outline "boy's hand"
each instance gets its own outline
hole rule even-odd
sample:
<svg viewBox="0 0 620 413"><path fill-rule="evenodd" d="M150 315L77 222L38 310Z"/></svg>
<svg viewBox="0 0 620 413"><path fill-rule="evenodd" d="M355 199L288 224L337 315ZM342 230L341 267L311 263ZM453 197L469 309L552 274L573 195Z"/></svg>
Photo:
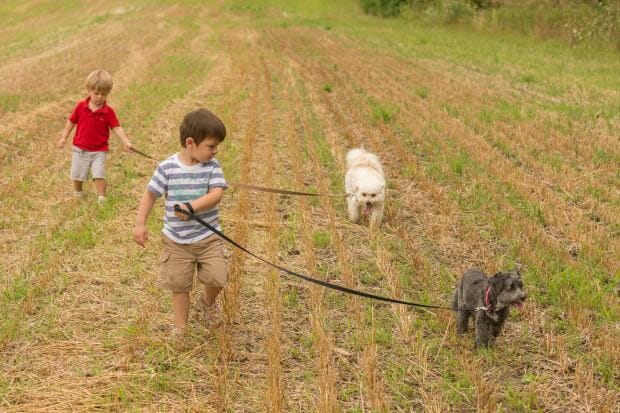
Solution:
<svg viewBox="0 0 620 413"><path fill-rule="evenodd" d="M129 138L123 128L120 125L112 129L113 131L119 138L123 143L124 145L124 151L129 152L131 147L130 139Z"/></svg>
<svg viewBox="0 0 620 413"><path fill-rule="evenodd" d="M66 138L62 137L64 138L61 138L58 142L58 146L59 148L63 148L66 142Z"/></svg>
<svg viewBox="0 0 620 413"><path fill-rule="evenodd" d="M182 220L183 221L187 221L189 218L190 217L186 215L181 212L179 212L175 211L175 216ZM186 205L182 204L180 204L179 207L183 210L189 212L190 212Z"/></svg>
<svg viewBox="0 0 620 413"><path fill-rule="evenodd" d="M136 243L141 246L144 247L148 238L148 230L145 224L136 224L133 231L133 238Z"/></svg>

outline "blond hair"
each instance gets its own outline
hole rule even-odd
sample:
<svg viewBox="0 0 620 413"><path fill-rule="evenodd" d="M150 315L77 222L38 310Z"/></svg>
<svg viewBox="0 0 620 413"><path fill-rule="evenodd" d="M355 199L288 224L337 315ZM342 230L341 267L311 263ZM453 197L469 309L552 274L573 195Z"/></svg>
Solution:
<svg viewBox="0 0 620 413"><path fill-rule="evenodd" d="M107 71L99 69L92 72L88 75L86 82L86 86L87 90L92 91L100 91L105 93L109 93L113 87L113 83L111 75Z"/></svg>

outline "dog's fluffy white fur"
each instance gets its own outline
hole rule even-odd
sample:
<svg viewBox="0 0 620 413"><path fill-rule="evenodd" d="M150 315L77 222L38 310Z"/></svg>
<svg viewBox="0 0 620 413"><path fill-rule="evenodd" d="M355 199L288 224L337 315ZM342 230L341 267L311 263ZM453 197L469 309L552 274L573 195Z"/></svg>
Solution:
<svg viewBox="0 0 620 413"><path fill-rule="evenodd" d="M346 156L347 172L345 178L345 189L347 194L351 194L347 198L348 211L349 217L353 222L359 222L362 214L367 216L370 227L378 227L381 223L383 215L385 196L385 181L383 169L378 157L375 154L368 152L363 148L350 149Z"/></svg>

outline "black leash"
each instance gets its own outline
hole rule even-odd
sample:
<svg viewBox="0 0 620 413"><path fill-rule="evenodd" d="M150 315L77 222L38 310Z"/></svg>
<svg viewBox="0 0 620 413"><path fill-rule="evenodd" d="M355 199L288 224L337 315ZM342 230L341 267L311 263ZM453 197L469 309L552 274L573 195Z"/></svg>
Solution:
<svg viewBox="0 0 620 413"><path fill-rule="evenodd" d="M346 193L338 194L324 194L304 192L279 189L259 186L240 183L236 182L231 184L232 187L264 192L281 194L303 196L326 197L347 197L352 195Z"/></svg>
<svg viewBox="0 0 620 413"><path fill-rule="evenodd" d="M380 296L365 292L352 289L342 286L313 278L313 277L295 272L276 264L272 263L250 251L233 240L193 213L182 209L177 203L174 207L175 212L179 212L195 220L226 241L241 250L255 258L265 263L286 273L318 285L328 288L346 293L376 300L392 303L424 308L437 309L443 309L455 311L477 311L483 308L469 309L456 309L451 307L447 307L423 304L400 300L392 298Z"/></svg>
<svg viewBox="0 0 620 413"><path fill-rule="evenodd" d="M143 152L136 149L132 146L131 148L130 146L130 150L140 155L153 160L157 161L159 160Z"/></svg>
<svg viewBox="0 0 620 413"><path fill-rule="evenodd" d="M339 194L323 194L279 189L259 186L235 182L230 185L234 187L238 188L257 191L289 195L305 196L322 197L348 197L352 195L345 193ZM142 156L153 160L157 161L159 160L133 147L130 147L130 150Z"/></svg>

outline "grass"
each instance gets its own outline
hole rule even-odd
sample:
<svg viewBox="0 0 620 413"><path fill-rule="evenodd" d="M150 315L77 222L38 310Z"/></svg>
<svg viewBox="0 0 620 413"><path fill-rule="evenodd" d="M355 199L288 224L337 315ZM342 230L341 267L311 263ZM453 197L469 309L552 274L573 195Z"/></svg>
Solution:
<svg viewBox="0 0 620 413"><path fill-rule="evenodd" d="M477 354L471 351L471 336L455 338L450 313L401 310L315 289L281 277L280 341L287 408L313 412L319 406L337 406L343 411L367 411L389 405L391 410L472 410L493 404L498 411L577 410L585 400L596 410L618 394L615 289L620 281L612 269L618 224L613 190L620 177L614 169L619 154L611 143L618 111L617 56L513 35L499 35L362 16L354 1L297 3L263 0L222 4L188 2L177 8L166 2L139 3L122 18L103 10L86 22L92 25L132 25L134 12L153 19L152 31L165 40L154 57L134 26L123 26L125 39L146 54L138 67L131 59L119 65L119 85L114 94L115 107L140 148L161 157L176 151L179 118L196 105L212 107L230 130L219 157L229 181L258 179L270 166L277 186L341 193L344 168L337 159L353 144L366 144L380 152L388 176L391 216L373 242L364 227L347 222L343 199L312 199L301 209L296 199L279 198L275 216L284 218L271 252L284 265L388 296L400 290L404 298L436 305L449 299L457 275L465 267L476 265L492 270L525 262L530 311L511 317L498 347ZM137 201L154 166L134 157L114 157L108 203L100 209L87 202L67 205L57 193L66 182L66 164L49 146L31 144L38 136L52 136L62 120L20 109L54 101L70 88L24 78L24 94L4 90L15 75L5 72L10 80L0 83L0 106L11 115L5 120L19 151L5 155L4 171L16 171L19 179L3 182L1 204L10 215L0 222L1 240L19 239L19 250L1 250L0 312L11 315L0 322L1 363L0 396L6 409L48 408L69 409L165 410L180 405L197 410L224 400L230 411L264 411L267 363L261 355L272 324L264 320L263 269L251 261L231 260L231 275L239 276L234 318L220 338L195 327L185 342L173 344L152 329L170 315L170 301L156 286L160 203L149 220L151 246L144 250L132 245L130 231ZM47 22L44 4L5 2L0 6L4 43L0 53L10 66L70 39L87 48L85 25L68 25L71 16L82 13L84 5L71 1ZM267 248L263 197L238 193L225 197L222 213L225 229L255 250ZM59 47L50 71L61 73L71 68L71 52ZM29 211L36 211L40 221L35 237L25 230ZM262 156L269 133L276 140L272 165ZM564 239L581 241L575 257L565 251ZM584 147L578 139L591 132L596 143ZM330 389L331 402L319 401L320 389ZM41 26L20 40L31 20ZM266 67L269 71L272 99L267 101ZM292 171L292 157L299 156L301 167ZM219 13L208 27L203 22L212 12ZM555 389L553 400L545 396L551 383ZM554 190L536 192L549 181ZM21 356L25 350L34 356L26 362ZM342 278L350 268L352 280Z"/></svg>
<svg viewBox="0 0 620 413"><path fill-rule="evenodd" d="M533 220L543 227L547 225L547 220L543 211L540 206L536 205L536 204L526 200L519 196L515 197L512 190L508 188L508 193L511 194L511 202L527 216L528 218ZM456 166L453 170L456 176L462 175L463 168L459 167L463 164L453 157L450 164ZM451 177L449 174L436 174L441 182L449 182ZM510 217L508 216L503 217L501 216L495 215L494 219L498 222L510 222ZM437 163L436 171L444 171L443 167L439 166L442 163ZM456 116L460 116L457 112ZM548 247L544 247L545 250Z"/></svg>
<svg viewBox="0 0 620 413"><path fill-rule="evenodd" d="M0 94L0 113L14 112L17 110L21 98L20 95L10 95Z"/></svg>
<svg viewBox="0 0 620 413"><path fill-rule="evenodd" d="M421 98L423 99L427 99L429 95L429 91L427 87L423 86L417 86L415 89L415 94Z"/></svg>
<svg viewBox="0 0 620 413"><path fill-rule="evenodd" d="M610 77L611 71L620 69L614 52L589 49L585 47L570 48L559 42L550 41L542 42L536 39L510 34L487 34L423 24L412 25L406 20L386 20L371 18L365 21L363 31L359 26L349 25L335 26L333 30L342 31L365 41L367 45L389 48L407 58L421 54L430 57L449 61L456 64L466 61L470 67L514 81L518 81L547 93L557 91L553 94L569 97L574 89L584 87L593 98L601 90L618 88L618 80ZM604 112L610 105L617 107L618 101L607 102L599 99L594 107Z"/></svg>
<svg viewBox="0 0 620 413"><path fill-rule="evenodd" d="M331 237L329 232L324 230L319 230L314 232L313 236L314 244L315 248L321 249L330 246L331 242Z"/></svg>
<svg viewBox="0 0 620 413"><path fill-rule="evenodd" d="M398 109L394 106L389 104L379 102L371 98L369 101L369 103L372 109L373 117L374 122L381 122L386 124L391 122L396 115Z"/></svg>

